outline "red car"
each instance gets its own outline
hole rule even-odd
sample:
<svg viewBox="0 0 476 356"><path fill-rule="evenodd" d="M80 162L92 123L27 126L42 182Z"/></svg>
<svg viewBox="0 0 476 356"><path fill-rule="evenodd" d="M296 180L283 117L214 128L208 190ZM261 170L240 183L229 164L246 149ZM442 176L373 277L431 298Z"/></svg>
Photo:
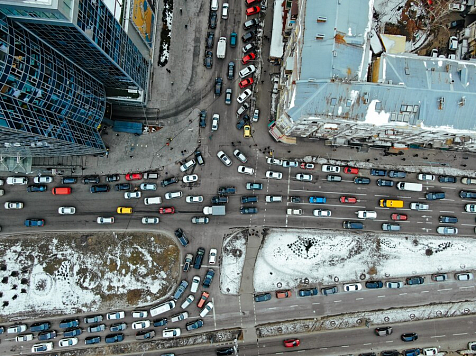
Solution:
<svg viewBox="0 0 476 356"><path fill-rule="evenodd" d="M409 219L407 218L409 217L405 214L400 214L395 213L391 214L391 219L395 221L400 221Z"/></svg>
<svg viewBox="0 0 476 356"><path fill-rule="evenodd" d="M174 214L175 212L175 211L174 207L163 207L159 209L159 213L162 214Z"/></svg>
<svg viewBox="0 0 476 356"><path fill-rule="evenodd" d="M291 291L289 290L285 290L281 291L276 291L276 297L279 299L287 298L291 297Z"/></svg>
<svg viewBox="0 0 476 356"><path fill-rule="evenodd" d="M288 339L283 341L285 347L296 347L300 345L300 340L298 339Z"/></svg>
<svg viewBox="0 0 476 356"><path fill-rule="evenodd" d="M135 180L141 180L143 177L144 176L140 173L131 173L133 174L128 174L125 176L126 180L130 181Z"/></svg>
<svg viewBox="0 0 476 356"><path fill-rule="evenodd" d="M344 173L351 174L357 174L359 173L359 169L358 168L350 167L345 167L344 169Z"/></svg>
<svg viewBox="0 0 476 356"><path fill-rule="evenodd" d="M250 85L254 83L254 82L253 78L247 78L243 80L239 83L239 87L242 89L245 88Z"/></svg>
<svg viewBox="0 0 476 356"><path fill-rule="evenodd" d="M341 203L354 204L358 201L357 200L355 197L346 196L342 196L341 195L340 200Z"/></svg>
<svg viewBox="0 0 476 356"><path fill-rule="evenodd" d="M254 7L247 8L246 12L246 16L250 16L256 14L260 12L260 7L258 6L252 6Z"/></svg>
<svg viewBox="0 0 476 356"><path fill-rule="evenodd" d="M242 62L243 64L247 64L250 61L256 59L256 54L253 52L250 53L242 58Z"/></svg>

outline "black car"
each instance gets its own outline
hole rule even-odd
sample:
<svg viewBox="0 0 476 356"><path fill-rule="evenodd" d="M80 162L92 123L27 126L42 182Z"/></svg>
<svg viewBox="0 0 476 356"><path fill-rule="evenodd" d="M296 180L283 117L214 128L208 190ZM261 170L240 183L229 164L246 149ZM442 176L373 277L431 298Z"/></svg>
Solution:
<svg viewBox="0 0 476 356"><path fill-rule="evenodd" d="M201 110L200 112L199 119L199 123L200 127L204 128L206 127L206 123L207 111L205 110Z"/></svg>
<svg viewBox="0 0 476 356"><path fill-rule="evenodd" d="M116 191L127 191L131 189L131 184L129 183L118 183L120 184L115 184L114 189Z"/></svg>
<svg viewBox="0 0 476 356"><path fill-rule="evenodd" d="M229 347L225 348L221 348L216 350L216 355L219 356L224 356L233 355L234 353L234 348L232 347Z"/></svg>
<svg viewBox="0 0 476 356"><path fill-rule="evenodd" d="M86 345L100 343L101 341L101 337L99 336L90 336L85 338L85 343Z"/></svg>
<svg viewBox="0 0 476 356"><path fill-rule="evenodd" d="M47 186L45 185L31 185L27 187L27 192L43 192L47 190Z"/></svg>
<svg viewBox="0 0 476 356"><path fill-rule="evenodd" d="M386 176L387 172L386 170L375 169L371 169L370 174L374 176Z"/></svg>
<svg viewBox="0 0 476 356"><path fill-rule="evenodd" d="M109 185L105 184L101 185L94 185L90 187L90 192L93 193L105 192L109 192L110 188Z"/></svg>
<svg viewBox="0 0 476 356"><path fill-rule="evenodd" d="M200 269L203 259L203 257L205 253L205 249L201 247L200 246L197 250L197 254L195 255L193 268L196 269Z"/></svg>
<svg viewBox="0 0 476 356"><path fill-rule="evenodd" d="M452 176L439 176L438 179L439 182L442 183L456 183L457 180L456 177Z"/></svg>
<svg viewBox="0 0 476 356"><path fill-rule="evenodd" d="M393 187L394 185L394 181L390 180L382 179L378 179L377 181L377 185L380 186L384 186Z"/></svg>
<svg viewBox="0 0 476 356"><path fill-rule="evenodd" d="M207 69L211 69L213 65L213 54L212 52L207 50L205 53L204 61L204 65Z"/></svg>
<svg viewBox="0 0 476 356"><path fill-rule="evenodd" d="M116 333L118 334L110 334L105 337L105 342L108 343L113 343L120 342L124 340L124 334L120 333Z"/></svg>
<svg viewBox="0 0 476 356"><path fill-rule="evenodd" d="M82 179L83 184L98 184L100 181L100 177L98 176L87 176Z"/></svg>
<svg viewBox="0 0 476 356"><path fill-rule="evenodd" d="M366 288L371 289L376 289L383 288L383 282L381 281L369 281L365 283Z"/></svg>
<svg viewBox="0 0 476 356"><path fill-rule="evenodd" d="M119 181L120 179L120 175L118 174L115 174L111 175L107 175L106 177L106 181L108 182L112 182Z"/></svg>
<svg viewBox="0 0 476 356"><path fill-rule="evenodd" d="M234 77L235 67L235 63L232 61L230 61L228 65L228 79L232 80Z"/></svg>
<svg viewBox="0 0 476 356"><path fill-rule="evenodd" d="M252 207L243 207L245 208L241 208L240 211L241 214L254 214L258 213L258 208Z"/></svg>
<svg viewBox="0 0 476 356"><path fill-rule="evenodd" d="M392 178L405 178L406 176L406 172L400 171L396 171L392 170L388 172L388 176Z"/></svg>
<svg viewBox="0 0 476 356"><path fill-rule="evenodd" d="M153 321L154 328L155 327L165 326L167 323L167 318L163 318L161 319L157 319Z"/></svg>
<svg viewBox="0 0 476 356"><path fill-rule="evenodd" d="M355 177L354 179L354 183L357 184L370 184L370 178L364 177Z"/></svg>
<svg viewBox="0 0 476 356"><path fill-rule="evenodd" d="M175 177L171 177L169 178L168 178L162 181L161 184L162 187L166 187L171 184L177 183L178 181L179 180Z"/></svg>
<svg viewBox="0 0 476 356"><path fill-rule="evenodd" d="M459 194L460 198L469 198L476 199L476 192L468 191L460 191Z"/></svg>
<svg viewBox="0 0 476 356"><path fill-rule="evenodd" d="M209 28L214 29L216 28L217 24L217 13L216 11L212 11L210 12L209 21Z"/></svg>
<svg viewBox="0 0 476 356"><path fill-rule="evenodd" d="M417 333L405 333L401 335L401 337L402 341L406 342L410 342L415 341L419 338L418 337Z"/></svg>
<svg viewBox="0 0 476 356"><path fill-rule="evenodd" d="M38 335L38 340L45 341L45 340L49 340L53 339L57 337L57 332L54 330L50 330L48 331L40 332Z"/></svg>
<svg viewBox="0 0 476 356"><path fill-rule="evenodd" d="M222 91L222 89L223 79L221 77L217 77L215 81L215 90L214 92L216 96L220 96Z"/></svg>
<svg viewBox="0 0 476 356"><path fill-rule="evenodd" d="M65 330L63 334L63 337L75 337L82 334L82 329L78 327L79 328L70 328Z"/></svg>
<svg viewBox="0 0 476 356"><path fill-rule="evenodd" d="M255 32L253 31L248 31L250 32L246 32L242 37L242 41L244 42L248 42L251 41L254 37L255 36Z"/></svg>
<svg viewBox="0 0 476 356"><path fill-rule="evenodd" d="M181 228L177 228L179 229L175 230L175 236L178 238L180 242L184 247L188 245L189 241L187 237L185 235L182 229Z"/></svg>
<svg viewBox="0 0 476 356"><path fill-rule="evenodd" d="M206 44L206 48L208 49L212 49L214 45L214 33L210 31L208 33L207 31Z"/></svg>

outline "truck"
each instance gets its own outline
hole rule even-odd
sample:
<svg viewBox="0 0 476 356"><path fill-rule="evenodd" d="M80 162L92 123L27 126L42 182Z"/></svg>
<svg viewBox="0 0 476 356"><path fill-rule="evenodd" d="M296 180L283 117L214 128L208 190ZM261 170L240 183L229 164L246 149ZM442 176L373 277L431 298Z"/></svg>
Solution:
<svg viewBox="0 0 476 356"><path fill-rule="evenodd" d="M142 135L143 131L143 124L139 122L118 121L114 121L113 130L113 131L117 132L121 132L132 133L136 135Z"/></svg>
<svg viewBox="0 0 476 356"><path fill-rule="evenodd" d="M402 182L398 182L396 186L397 188L397 189L401 190L412 191L421 192L423 188L421 183Z"/></svg>
<svg viewBox="0 0 476 356"><path fill-rule="evenodd" d="M218 206L214 205L215 206L207 206L203 208L203 214L208 215L225 215L225 206L223 205Z"/></svg>
<svg viewBox="0 0 476 356"><path fill-rule="evenodd" d="M217 58L223 59L224 57L225 59L226 51L226 37L220 37L218 42L217 49Z"/></svg>

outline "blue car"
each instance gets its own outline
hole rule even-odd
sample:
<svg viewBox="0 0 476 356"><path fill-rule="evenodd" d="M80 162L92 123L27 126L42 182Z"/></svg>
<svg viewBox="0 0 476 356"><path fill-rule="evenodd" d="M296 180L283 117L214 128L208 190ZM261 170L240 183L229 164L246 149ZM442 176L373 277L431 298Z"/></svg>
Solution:
<svg viewBox="0 0 476 356"><path fill-rule="evenodd" d="M26 219L24 223L26 227L40 227L44 226L45 222L43 219Z"/></svg>
<svg viewBox="0 0 476 356"><path fill-rule="evenodd" d="M324 197L313 196L309 197L309 203L316 204L322 204L326 203L326 198Z"/></svg>
<svg viewBox="0 0 476 356"><path fill-rule="evenodd" d="M317 288L313 288L311 289L305 289L299 290L298 295L301 297L305 297L318 295L318 290Z"/></svg>

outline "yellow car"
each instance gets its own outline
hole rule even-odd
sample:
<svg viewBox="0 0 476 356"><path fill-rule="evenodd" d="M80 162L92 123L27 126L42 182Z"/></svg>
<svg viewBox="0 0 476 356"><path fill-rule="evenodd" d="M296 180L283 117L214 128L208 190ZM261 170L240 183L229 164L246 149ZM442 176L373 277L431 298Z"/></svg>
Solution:
<svg viewBox="0 0 476 356"><path fill-rule="evenodd" d="M244 128L244 137L247 138L251 137L251 126L249 125L245 125Z"/></svg>
<svg viewBox="0 0 476 356"><path fill-rule="evenodd" d="M132 214L133 210L132 211L132 207L118 207L117 209L117 213L120 214Z"/></svg>

